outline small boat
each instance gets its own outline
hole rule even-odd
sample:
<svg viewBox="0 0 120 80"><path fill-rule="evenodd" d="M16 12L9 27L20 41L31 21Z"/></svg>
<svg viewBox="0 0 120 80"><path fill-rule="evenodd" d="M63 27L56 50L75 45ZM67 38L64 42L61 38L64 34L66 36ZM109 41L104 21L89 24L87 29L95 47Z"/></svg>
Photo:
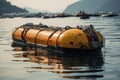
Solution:
<svg viewBox="0 0 120 80"><path fill-rule="evenodd" d="M67 26L63 28L59 27L51 26L44 25L40 23L39 25L35 25L30 23L28 24L26 24L19 27L14 28L12 32L12 36L13 42L17 43L18 44L22 44L35 47L36 46L46 49L51 50L58 50L63 52L64 53L84 52L95 51L101 50L104 45L104 38L100 32L95 30L93 26L94 25L81 26L73 27Z"/></svg>
<svg viewBox="0 0 120 80"><path fill-rule="evenodd" d="M113 17L117 16L117 14L107 13L105 14L100 15L103 17Z"/></svg>
<svg viewBox="0 0 120 80"><path fill-rule="evenodd" d="M87 15L84 15L79 18L81 19L87 19L91 18Z"/></svg>

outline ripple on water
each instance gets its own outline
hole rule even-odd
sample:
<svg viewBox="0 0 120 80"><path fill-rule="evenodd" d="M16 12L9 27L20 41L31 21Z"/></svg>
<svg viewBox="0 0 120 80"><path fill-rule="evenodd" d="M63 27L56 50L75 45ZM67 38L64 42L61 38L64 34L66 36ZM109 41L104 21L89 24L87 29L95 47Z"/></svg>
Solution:
<svg viewBox="0 0 120 80"><path fill-rule="evenodd" d="M119 32L120 28L120 18L114 18L116 19L111 18L91 17L90 19L86 20L82 20L78 18L73 17L71 18L59 18L51 19L31 18L22 18L4 19L0 19L0 23L2 21L0 24L0 52L2 60L0 60L0 68L2 68L2 73L0 76L0 80L3 75L2 79L16 80L20 79L27 80L35 80L33 79L40 80L73 80L77 79L90 80L100 79L105 80L119 80L120 76L120 68L119 70L120 64L120 54L119 56L120 48L120 43L119 45L120 40L120 36ZM95 28L96 29L102 33L106 40L106 44L102 51L101 55L97 55L93 56L89 55L77 56L77 59L73 54L72 58L68 57L67 58L63 56L51 56L45 53L49 52L47 51L41 50L36 54L35 50L31 48L26 48L28 49L32 49L26 51L22 48L17 47L17 49L13 48L10 47L12 39L11 39L10 35L12 28L13 28L31 21L34 23L38 23L41 22L44 24L58 26L63 26L70 25L77 26L75 25L93 24ZM13 57L8 57L11 55ZM1 61L3 60L4 62Z"/></svg>

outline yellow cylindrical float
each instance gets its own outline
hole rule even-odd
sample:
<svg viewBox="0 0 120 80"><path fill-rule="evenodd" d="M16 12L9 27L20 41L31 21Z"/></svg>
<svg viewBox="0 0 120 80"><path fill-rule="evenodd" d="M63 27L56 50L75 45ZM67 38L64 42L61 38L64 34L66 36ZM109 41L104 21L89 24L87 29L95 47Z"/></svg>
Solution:
<svg viewBox="0 0 120 80"><path fill-rule="evenodd" d="M29 25L25 25L18 27L14 29L12 33L12 37L14 41L23 43L28 44L34 45L47 48L53 48L55 49L68 50L66 51L71 50L69 51L74 50L80 51L83 50L94 50L101 49L103 47L104 43L104 39L100 32L95 30L94 29L94 28L90 26L84 27L75 27L59 28L50 28L49 26L45 27L42 27L45 25L33 25L27 26Z"/></svg>
<svg viewBox="0 0 120 80"><path fill-rule="evenodd" d="M22 34L24 30L24 28L15 28L12 33L12 37L14 41L23 41L22 36Z"/></svg>

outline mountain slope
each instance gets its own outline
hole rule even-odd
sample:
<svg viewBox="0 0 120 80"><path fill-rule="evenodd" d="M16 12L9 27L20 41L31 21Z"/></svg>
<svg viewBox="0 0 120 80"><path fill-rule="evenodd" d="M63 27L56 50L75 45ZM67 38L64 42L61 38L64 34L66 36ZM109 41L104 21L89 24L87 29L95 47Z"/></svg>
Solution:
<svg viewBox="0 0 120 80"><path fill-rule="evenodd" d="M20 13L25 12L29 12L27 10L19 8L19 7L11 5L10 2L5 1L7 0L0 0L0 13L15 13L22 12Z"/></svg>
<svg viewBox="0 0 120 80"><path fill-rule="evenodd" d="M98 9L102 6L109 1L111 0L81 0L83 1L79 1L68 6L64 11L66 13L76 13L80 11L84 11L83 10L86 12L91 12L89 13L94 12L98 11L96 10Z"/></svg>
<svg viewBox="0 0 120 80"><path fill-rule="evenodd" d="M25 9L31 13L37 13L41 11L39 10L28 7L25 7Z"/></svg>
<svg viewBox="0 0 120 80"><path fill-rule="evenodd" d="M98 11L109 12L114 12L115 13L120 12L120 0L112 0L110 1L105 4L100 8L99 7Z"/></svg>

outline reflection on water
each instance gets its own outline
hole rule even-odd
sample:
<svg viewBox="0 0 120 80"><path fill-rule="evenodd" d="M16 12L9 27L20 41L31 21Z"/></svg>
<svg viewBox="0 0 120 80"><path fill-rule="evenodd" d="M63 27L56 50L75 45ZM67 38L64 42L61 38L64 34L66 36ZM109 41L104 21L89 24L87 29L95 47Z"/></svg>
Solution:
<svg viewBox="0 0 120 80"><path fill-rule="evenodd" d="M82 78L87 79L85 78L93 79L105 77L101 74L96 74L105 70L103 69L104 59L102 53L100 52L92 54L90 53L82 53L84 54L78 53L80 54L76 53L71 54L67 53L63 54L51 51L40 49L42 48L39 48L35 47L37 48L26 46L18 46L20 47L16 46L15 48L15 45L13 51L24 51L24 53L14 54L14 57L17 58L28 58L28 60L12 60L14 61L31 62L37 63L41 65L40 66L26 67L24 68L31 69L32 69L32 71L26 71L30 73L37 72L33 70L48 70L47 71L52 73L57 74L61 77L63 78L76 79L80 79ZM48 66L43 66L43 65L47 65Z"/></svg>
<svg viewBox="0 0 120 80"><path fill-rule="evenodd" d="M40 19L42 18L10 18L0 19L0 80L77 80L120 80L120 16L116 17L107 18L99 17L92 17L89 19L85 20L81 20L81 19L76 17L62 18ZM29 22L33 22L35 24L42 22L43 24L55 26L59 26L63 27L67 25L74 27L74 26L81 25L88 25L92 24L95 28L103 34L105 38L105 46L102 50L102 53L95 55L72 55L68 57L67 56L69 55L60 55L56 54L52 54L56 52L51 52L44 50L42 50L38 48L36 52L35 49L34 49L27 47L26 51L25 49L21 47L14 48L10 46L12 41L11 36L11 30L14 28ZM42 56L42 53L46 53L47 54L43 54L45 56ZM16 51L10 51L14 49Z"/></svg>

